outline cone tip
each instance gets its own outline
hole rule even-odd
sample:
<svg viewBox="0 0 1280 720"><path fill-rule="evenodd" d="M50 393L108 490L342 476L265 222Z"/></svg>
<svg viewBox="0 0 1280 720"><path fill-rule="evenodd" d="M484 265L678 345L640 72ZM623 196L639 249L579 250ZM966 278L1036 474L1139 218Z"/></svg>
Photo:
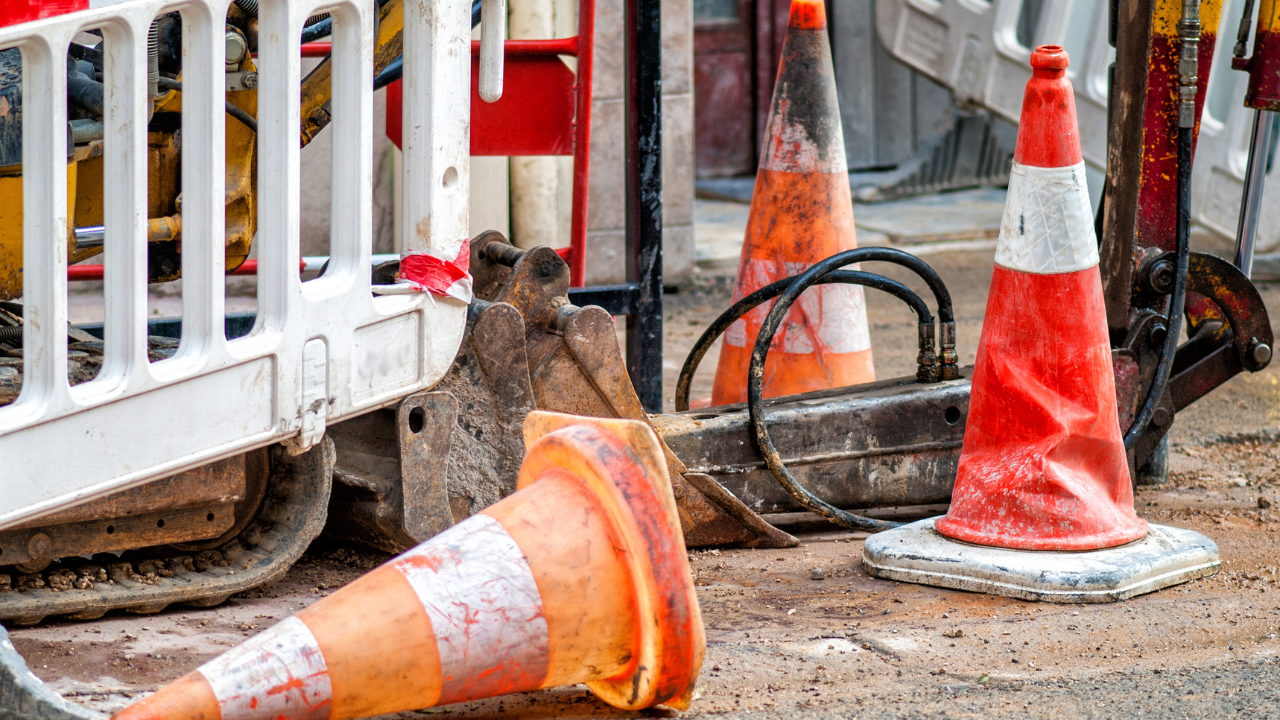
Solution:
<svg viewBox="0 0 1280 720"><path fill-rule="evenodd" d="M1058 45L1043 45L1037 47L1032 53L1030 61L1032 68L1036 70L1065 71L1069 64L1069 56L1063 47Z"/></svg>
<svg viewBox="0 0 1280 720"><path fill-rule="evenodd" d="M825 29L827 25L825 14L825 8L823 0L792 0L790 7L789 24L790 29L815 30Z"/></svg>

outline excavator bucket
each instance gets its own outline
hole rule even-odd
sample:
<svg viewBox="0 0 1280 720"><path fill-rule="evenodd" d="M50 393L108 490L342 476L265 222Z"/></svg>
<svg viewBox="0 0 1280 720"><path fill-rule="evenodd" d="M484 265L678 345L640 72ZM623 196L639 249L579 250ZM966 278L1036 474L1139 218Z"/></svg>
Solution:
<svg viewBox="0 0 1280 720"><path fill-rule="evenodd" d="M576 307L568 301L569 267L552 249L543 246L526 252L511 245L499 232L486 232L472 241L471 262L476 297L469 308L467 335L449 372L431 391L407 398L398 405L329 428L336 450L328 535L388 552L401 552L514 492L524 448L521 427L531 410L548 410L590 417L632 419L653 426L629 380L612 317L601 307ZM771 526L708 475L688 472L688 468L664 442L663 446L687 546L736 545L750 547L789 547L798 543L793 537ZM394 262L374 270L390 277L395 271Z"/></svg>
<svg viewBox="0 0 1280 720"><path fill-rule="evenodd" d="M471 264L477 297L489 302L507 303L518 309L526 328L524 351L528 360L528 373L536 408L586 416L640 420L653 427L629 379L612 317L600 306L576 307L568 301L569 267L552 248L540 247L525 251L511 245L500 233L490 231L473 240ZM791 547L799 541L769 524L709 476L692 472L664 442L662 446L672 480L686 542L688 546L735 545L750 547Z"/></svg>

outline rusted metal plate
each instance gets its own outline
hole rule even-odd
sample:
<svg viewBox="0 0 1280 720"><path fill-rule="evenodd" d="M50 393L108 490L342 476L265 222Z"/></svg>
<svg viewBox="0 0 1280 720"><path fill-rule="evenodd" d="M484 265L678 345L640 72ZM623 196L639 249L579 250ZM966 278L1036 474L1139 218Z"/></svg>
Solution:
<svg viewBox="0 0 1280 720"><path fill-rule="evenodd" d="M64 557L164 545L187 541L218 537L231 528L234 520L233 503L225 503L94 520L12 530L0 533L0 565L18 564Z"/></svg>
<svg viewBox="0 0 1280 720"><path fill-rule="evenodd" d="M107 518L116 518L170 509L231 503L241 500L246 494L246 455L239 455L107 496L101 499L47 515L18 526L22 528L40 527Z"/></svg>
<svg viewBox="0 0 1280 720"><path fill-rule="evenodd" d="M450 452L450 437L458 411L458 401L447 392L429 392L410 396L400 403L396 413L399 441L403 507L402 527L406 534L420 542L448 528L454 523L446 485L447 458Z"/></svg>
<svg viewBox="0 0 1280 720"><path fill-rule="evenodd" d="M850 509L941 503L949 500L959 457L969 399L969 380L963 379L922 386L910 377L860 386L769 400L768 422L775 441L792 473L817 496L835 506ZM745 405L734 405L721 408L654 416L654 426L674 452L690 464L690 473L703 473L718 481L756 513L775 513L802 510L769 473L755 447Z"/></svg>
<svg viewBox="0 0 1280 720"><path fill-rule="evenodd" d="M525 351L525 324L519 312L511 305L476 299L468 310L468 333L451 368L432 391L408 397L395 408L382 410L332 426L329 432L338 450L331 516L326 528L331 535L389 552L400 552L514 492L524 449L522 430L524 417L535 408Z"/></svg>

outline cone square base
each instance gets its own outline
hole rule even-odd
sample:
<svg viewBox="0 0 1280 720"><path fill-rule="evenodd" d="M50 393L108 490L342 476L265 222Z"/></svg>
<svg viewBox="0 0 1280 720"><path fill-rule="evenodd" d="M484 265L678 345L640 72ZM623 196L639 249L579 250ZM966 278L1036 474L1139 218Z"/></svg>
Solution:
<svg viewBox="0 0 1280 720"><path fill-rule="evenodd" d="M863 567L869 574L885 579L1011 597L1025 600L1058 603L1091 603L1116 602L1216 573L1220 565L1218 549L1213 540L1189 530L1151 524L1146 537L1126 545L1087 552L1030 551L973 545L948 539L935 530L933 517L871 536L864 543Z"/></svg>

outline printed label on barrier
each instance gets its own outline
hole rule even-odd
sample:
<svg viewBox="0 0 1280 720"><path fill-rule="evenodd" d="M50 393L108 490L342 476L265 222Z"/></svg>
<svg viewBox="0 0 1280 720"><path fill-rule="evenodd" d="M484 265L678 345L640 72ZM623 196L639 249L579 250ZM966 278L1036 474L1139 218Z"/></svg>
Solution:
<svg viewBox="0 0 1280 720"><path fill-rule="evenodd" d="M540 594L531 570L519 547L497 520L480 513L440 534L394 561L418 596L433 626L443 675L439 705L540 688L547 674L549 655L548 629Z"/></svg>
<svg viewBox="0 0 1280 720"><path fill-rule="evenodd" d="M1081 162L1069 167L1047 168L1028 166L1015 162L1012 166L1004 215L999 236L995 258L997 264L1015 271L1042 274L1053 274L1073 272L1096 266L1099 260L1093 217L1085 177L1085 164Z"/></svg>
<svg viewBox="0 0 1280 720"><path fill-rule="evenodd" d="M314 637L304 622L294 616L289 618L200 667L199 671L206 679L219 703L223 717L244 720L274 720L279 717L294 720L328 720L332 706L332 690L326 662Z"/></svg>

